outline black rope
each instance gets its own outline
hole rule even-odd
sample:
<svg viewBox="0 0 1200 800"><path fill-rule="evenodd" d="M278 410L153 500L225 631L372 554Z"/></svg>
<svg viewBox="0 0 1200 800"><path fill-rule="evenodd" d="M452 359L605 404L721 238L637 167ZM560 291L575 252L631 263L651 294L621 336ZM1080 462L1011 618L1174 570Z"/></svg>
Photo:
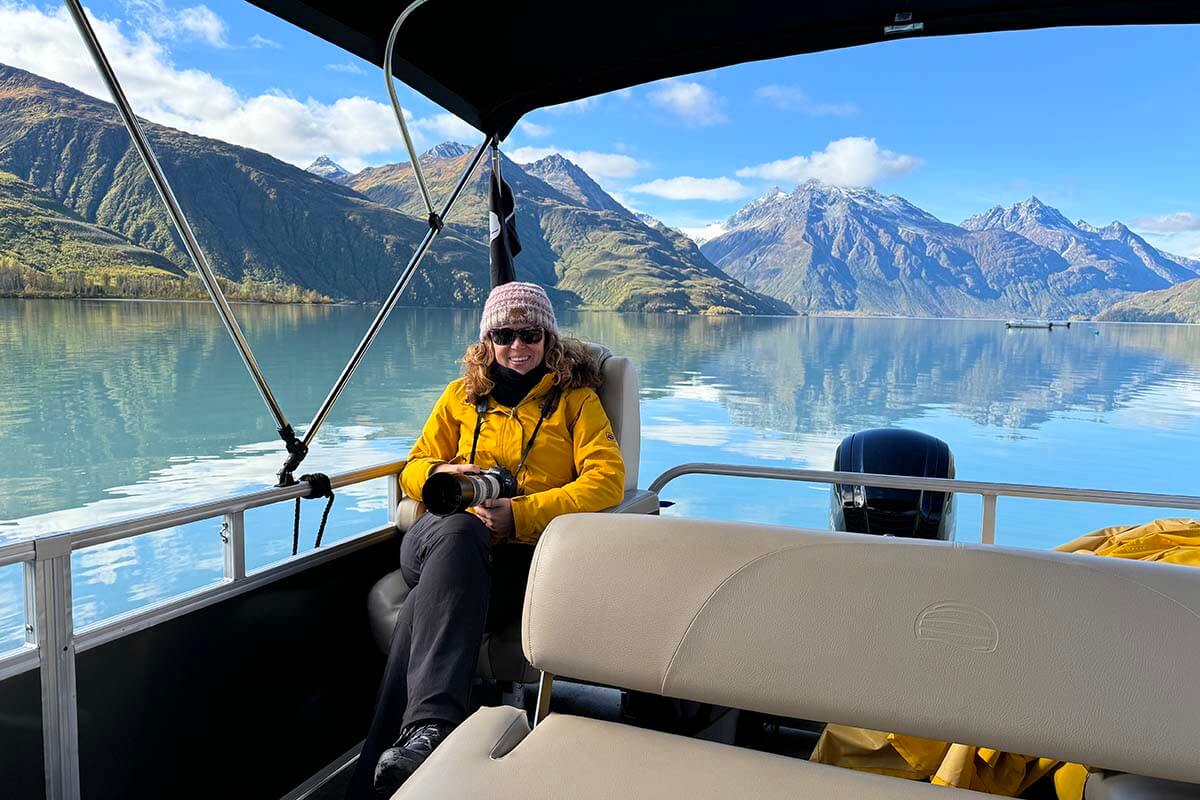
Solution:
<svg viewBox="0 0 1200 800"><path fill-rule="evenodd" d="M291 425L277 430L284 443L289 456L277 475L279 479L276 486L284 487L296 484L293 474L307 455L308 451L302 440L297 437Z"/></svg>
<svg viewBox="0 0 1200 800"><path fill-rule="evenodd" d="M335 496L328 475L321 473L313 473L300 476L300 481L308 483L309 487L309 492L302 497L306 499L328 498L322 516L315 540L314 549L320 548L327 521L333 505ZM292 553L293 556L298 554L301 497L297 497L295 504Z"/></svg>

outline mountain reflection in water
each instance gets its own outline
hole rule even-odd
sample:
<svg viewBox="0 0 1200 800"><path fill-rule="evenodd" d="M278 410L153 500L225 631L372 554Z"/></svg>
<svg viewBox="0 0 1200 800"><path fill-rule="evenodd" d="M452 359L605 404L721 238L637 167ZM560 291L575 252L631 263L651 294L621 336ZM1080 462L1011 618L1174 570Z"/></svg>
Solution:
<svg viewBox="0 0 1200 800"><path fill-rule="evenodd" d="M818 318L726 318L564 313L562 326L635 361L641 382L643 439L640 485L683 461L727 461L829 469L838 440L856 430L890 424L920 429L949 441L961 478L1193 494L1192 476L1200 426L1200 327L1077 324L1069 330L1008 331L997 321ZM71 528L256 488L269 483L282 460L273 425L210 305L199 303L0 300L0 541ZM462 311L398 308L335 409L303 468L333 472L403 456L444 384L458 374L457 358L478 332L478 314ZM75 554L76 623L80 625L220 578L221 562L217 523L196 524ZM376 310L359 307L235 306L235 312L273 389L294 425L307 424ZM667 513L817 526L826 524L827 489L803 484L695 477L678 480L665 493L678 504ZM1097 526L1170 514L1110 507L1000 500L998 542L1046 548ZM377 482L340 493L327 539L335 540L384 521L386 489ZM249 561L260 567L290 552L290 507L247 514ZM0 568L0 649L20 632L20 568ZM978 537L978 499L960 499L959 539Z"/></svg>

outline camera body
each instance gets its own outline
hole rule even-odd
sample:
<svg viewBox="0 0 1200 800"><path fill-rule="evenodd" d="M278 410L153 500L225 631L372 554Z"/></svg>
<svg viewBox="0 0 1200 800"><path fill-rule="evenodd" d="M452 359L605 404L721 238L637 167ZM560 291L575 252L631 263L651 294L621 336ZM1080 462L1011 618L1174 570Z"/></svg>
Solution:
<svg viewBox="0 0 1200 800"><path fill-rule="evenodd" d="M447 516L462 512L487 500L515 497L517 493L517 482L513 473L502 465L476 473L435 473L428 478L422 492L422 501L429 512L437 516Z"/></svg>

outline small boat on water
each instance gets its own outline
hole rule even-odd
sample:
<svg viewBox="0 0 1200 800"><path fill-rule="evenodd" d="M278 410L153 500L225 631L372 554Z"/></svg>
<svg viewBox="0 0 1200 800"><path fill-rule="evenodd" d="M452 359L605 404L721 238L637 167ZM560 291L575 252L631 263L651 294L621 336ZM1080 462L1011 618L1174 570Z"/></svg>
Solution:
<svg viewBox="0 0 1200 800"><path fill-rule="evenodd" d="M1005 324L1007 329L1052 329L1055 327L1063 327L1070 328L1070 321L1058 322L1047 320L1008 320Z"/></svg>

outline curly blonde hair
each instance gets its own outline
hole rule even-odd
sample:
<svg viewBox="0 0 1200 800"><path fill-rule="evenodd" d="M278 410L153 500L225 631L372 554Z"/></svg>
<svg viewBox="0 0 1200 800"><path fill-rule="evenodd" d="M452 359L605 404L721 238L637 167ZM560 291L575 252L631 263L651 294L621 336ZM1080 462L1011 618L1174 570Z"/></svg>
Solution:
<svg viewBox="0 0 1200 800"><path fill-rule="evenodd" d="M546 331L543 363L553 376L553 383L565 390L584 387L598 388L601 383L599 364L586 343L572 337L561 337ZM470 344L463 358L465 384L469 403L476 403L482 397L489 395L495 385L490 376L491 366L496 363L494 346L489 340Z"/></svg>

